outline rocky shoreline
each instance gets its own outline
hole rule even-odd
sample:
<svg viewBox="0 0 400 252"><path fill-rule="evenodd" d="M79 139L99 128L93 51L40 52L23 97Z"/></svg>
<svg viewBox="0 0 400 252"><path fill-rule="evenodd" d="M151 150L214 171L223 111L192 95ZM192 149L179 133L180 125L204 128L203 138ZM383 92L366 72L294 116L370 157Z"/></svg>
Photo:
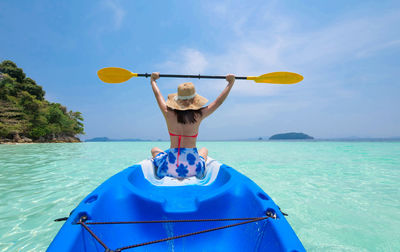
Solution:
<svg viewBox="0 0 400 252"><path fill-rule="evenodd" d="M13 139L5 138L0 138L0 144L21 144L40 143L76 143L81 142L79 138L71 136L60 136L49 139L44 138L40 138L36 140L33 140L24 136L15 135Z"/></svg>

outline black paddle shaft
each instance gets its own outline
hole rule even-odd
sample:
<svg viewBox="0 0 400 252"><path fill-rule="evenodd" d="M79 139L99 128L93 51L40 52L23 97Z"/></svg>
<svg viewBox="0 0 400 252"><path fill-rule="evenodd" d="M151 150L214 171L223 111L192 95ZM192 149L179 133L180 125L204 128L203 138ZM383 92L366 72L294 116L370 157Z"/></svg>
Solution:
<svg viewBox="0 0 400 252"><path fill-rule="evenodd" d="M227 77L225 76L220 76L202 75L185 75L167 74L161 74L158 76L162 77L166 77L181 78L195 78L202 79L200 78L209 79L224 79ZM146 77L146 78L151 76L151 74L146 73L144 74L138 74L138 77ZM235 77L235 79L239 79L246 80L247 78L248 77L243 77L237 76L239 77Z"/></svg>

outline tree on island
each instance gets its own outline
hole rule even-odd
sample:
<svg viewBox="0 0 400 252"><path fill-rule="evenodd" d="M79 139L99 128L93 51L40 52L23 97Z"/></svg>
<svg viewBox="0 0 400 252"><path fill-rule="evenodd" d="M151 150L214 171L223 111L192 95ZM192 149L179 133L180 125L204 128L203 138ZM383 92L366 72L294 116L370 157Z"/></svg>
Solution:
<svg viewBox="0 0 400 252"><path fill-rule="evenodd" d="M28 142L32 141L45 142L61 142L65 141L69 142L80 141L75 136L78 134L84 134L83 118L81 112L68 111L66 107L58 103L51 103L44 98L46 92L35 81L25 75L22 69L17 67L16 63L6 60L0 63L0 140L12 140L18 142Z"/></svg>
<svg viewBox="0 0 400 252"><path fill-rule="evenodd" d="M302 133L289 132L291 133L287 133L277 134L270 137L269 140L307 140L314 139L314 138L306 134Z"/></svg>

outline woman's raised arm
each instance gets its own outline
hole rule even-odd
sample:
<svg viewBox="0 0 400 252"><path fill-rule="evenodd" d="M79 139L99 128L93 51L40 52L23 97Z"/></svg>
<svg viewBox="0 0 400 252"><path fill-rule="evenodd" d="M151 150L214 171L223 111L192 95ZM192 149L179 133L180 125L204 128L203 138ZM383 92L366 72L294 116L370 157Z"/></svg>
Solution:
<svg viewBox="0 0 400 252"><path fill-rule="evenodd" d="M159 79L159 73L157 72L153 72L151 75L151 81L152 89L154 93L156 99L160 109L163 112L164 117L167 112L167 106L165 100L160 91L157 85L156 80Z"/></svg>
<svg viewBox="0 0 400 252"><path fill-rule="evenodd" d="M214 112L224 101L228 95L235 81L235 77L233 74L228 74L226 77L227 82L228 80L228 84L218 97L211 103L209 105L202 109L203 114L203 118L207 117L208 116Z"/></svg>

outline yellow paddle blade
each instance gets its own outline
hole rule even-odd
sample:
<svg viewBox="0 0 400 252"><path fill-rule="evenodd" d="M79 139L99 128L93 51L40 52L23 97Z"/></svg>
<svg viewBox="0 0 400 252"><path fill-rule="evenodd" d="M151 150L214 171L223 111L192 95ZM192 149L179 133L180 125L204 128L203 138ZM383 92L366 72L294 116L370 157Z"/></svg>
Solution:
<svg viewBox="0 0 400 252"><path fill-rule="evenodd" d="M112 67L107 67L109 68L105 68L101 69L97 72L98 76L103 82L110 83L120 83L124 82L128 80L132 77L137 77L138 75L137 73L133 73L128 70L122 68Z"/></svg>
<svg viewBox="0 0 400 252"><path fill-rule="evenodd" d="M303 76L299 74L290 72L274 72L270 73L258 76L248 76L247 79L249 80L253 80L257 83L261 83L282 84L294 84L299 82L303 80Z"/></svg>

